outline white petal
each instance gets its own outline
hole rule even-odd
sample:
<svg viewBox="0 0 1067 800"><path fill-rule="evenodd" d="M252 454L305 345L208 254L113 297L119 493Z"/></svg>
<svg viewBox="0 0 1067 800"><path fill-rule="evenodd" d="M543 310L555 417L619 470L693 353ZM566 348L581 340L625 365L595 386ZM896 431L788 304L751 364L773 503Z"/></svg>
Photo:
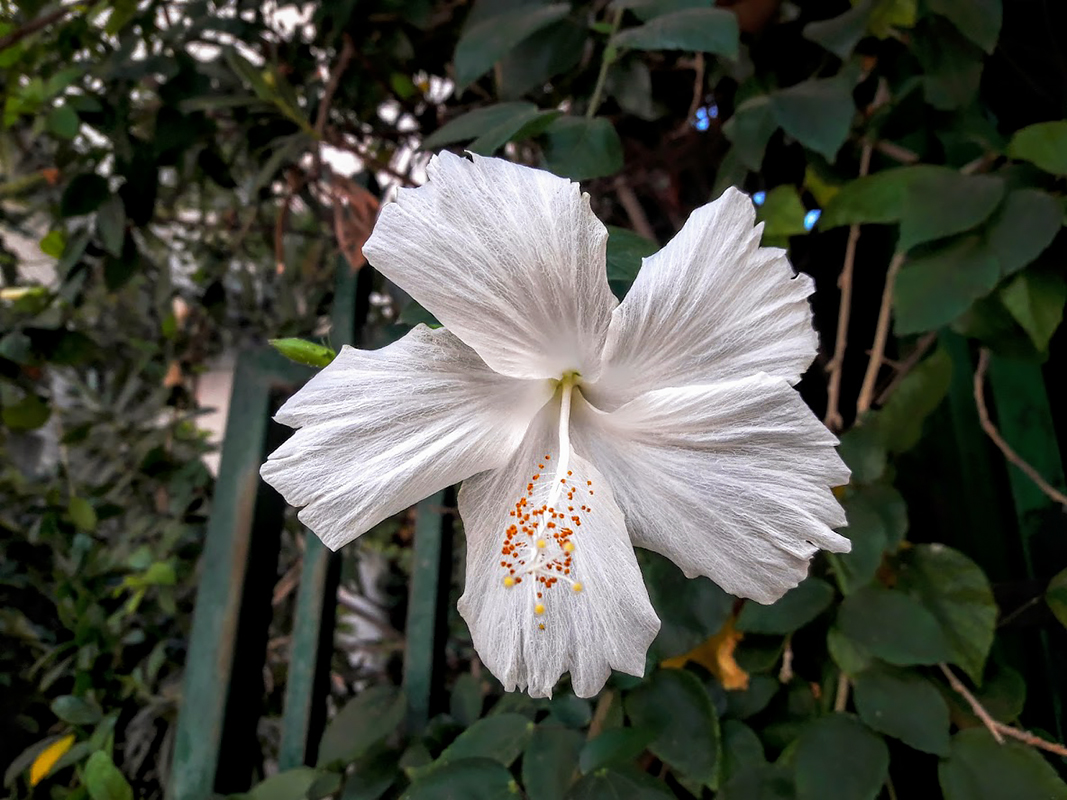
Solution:
<svg viewBox="0 0 1067 800"><path fill-rule="evenodd" d="M521 441L529 422L554 391L550 382L517 380L493 373L472 350L446 331L418 326L402 339L375 352L344 347L334 361L287 401L275 417L279 422L300 429L263 464L260 474L294 506L305 506L298 517L333 550L344 545L380 521L439 490L480 471L504 464Z"/></svg>
<svg viewBox="0 0 1067 800"><path fill-rule="evenodd" d="M508 691L526 689L533 697L549 696L562 673L569 671L576 695L587 698L600 691L613 668L639 677L643 674L647 649L658 631L659 622L649 600L620 511L600 473L589 463L572 452L563 478L556 471L560 460L558 424L559 400L547 405L532 425L525 440L505 467L468 479L460 490L459 505L467 536L466 590L458 603L480 657ZM526 523L518 512L547 505L557 484L560 495L548 506L560 515L538 533L538 516L534 513ZM559 581L548 587L540 582L543 572L525 572L536 552L553 561L550 573ZM505 552L511 525L514 552ZM535 547L538 537L546 541L543 551ZM507 577L520 581L509 587L504 584ZM570 581L581 583L577 592ZM528 506L516 506L525 498Z"/></svg>
<svg viewBox="0 0 1067 800"><path fill-rule="evenodd" d="M704 574L732 594L771 603L805 577L810 557L819 549L847 553L851 542L830 529L845 525L845 516L829 487L846 484L850 473L835 451L836 438L820 423L785 379L762 375L705 386L663 389L646 393L611 413L603 413L586 403L576 403L572 430L576 445L601 467L626 517L634 544L659 552L674 561L688 577Z"/></svg>
<svg viewBox="0 0 1067 800"><path fill-rule="evenodd" d="M663 387L706 384L765 372L796 383L816 354L818 343L807 298L814 289L810 276L794 274L783 249L759 247L762 224L754 227L755 214L749 197L731 187L719 199L694 211L680 232L659 252L644 261L638 276L622 304L613 312L599 385L587 390L591 399L601 408L613 408L646 391Z"/></svg>
<svg viewBox="0 0 1067 800"><path fill-rule="evenodd" d="M607 284L605 252L607 233L577 185L546 172L491 158L474 157L474 162L444 151L428 165L429 183L416 189L401 189L396 202L385 207L363 252L373 266L410 294L498 372L522 378L557 378L572 369L592 378L599 372L601 352L613 309L618 305Z"/></svg>

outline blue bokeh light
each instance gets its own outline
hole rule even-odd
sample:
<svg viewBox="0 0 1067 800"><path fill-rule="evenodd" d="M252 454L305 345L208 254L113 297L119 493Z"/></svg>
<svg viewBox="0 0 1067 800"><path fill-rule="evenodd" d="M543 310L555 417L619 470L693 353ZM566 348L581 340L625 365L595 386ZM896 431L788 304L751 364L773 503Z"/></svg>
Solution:
<svg viewBox="0 0 1067 800"><path fill-rule="evenodd" d="M710 120L718 118L719 111L716 104L710 104L712 105L699 107L695 113L695 117L691 124L699 131L707 131L710 126Z"/></svg>
<svg viewBox="0 0 1067 800"><path fill-rule="evenodd" d="M803 224L806 231L811 231L817 222L821 215L821 209L814 209L807 212L804 218Z"/></svg>
<svg viewBox="0 0 1067 800"><path fill-rule="evenodd" d="M758 191L752 194L751 198L753 202L756 206L762 206L766 199L766 191Z"/></svg>

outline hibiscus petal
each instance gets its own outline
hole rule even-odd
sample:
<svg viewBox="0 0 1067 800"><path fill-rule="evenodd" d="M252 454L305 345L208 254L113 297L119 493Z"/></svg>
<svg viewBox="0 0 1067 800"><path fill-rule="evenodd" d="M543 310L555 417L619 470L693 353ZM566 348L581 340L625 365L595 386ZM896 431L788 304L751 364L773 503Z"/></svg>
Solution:
<svg viewBox="0 0 1067 800"><path fill-rule="evenodd" d="M598 470L572 451L561 477L556 470L561 461L556 424L559 412L559 400L545 407L506 466L468 479L460 491L459 508L467 535L466 588L458 604L482 660L508 691L525 689L534 697L550 696L561 674L569 670L576 695L587 698L600 691L613 668L637 676L643 675L647 650L660 625L651 604L626 531L624 518ZM530 570L536 559L543 559L542 568Z"/></svg>
<svg viewBox="0 0 1067 800"><path fill-rule="evenodd" d="M362 250L371 264L415 299L500 373L523 378L558 378L570 370L595 378L611 314L617 303L607 284L605 252L607 233L577 185L546 172L491 158L474 157L474 162L444 151L429 163L429 183L416 189L401 189L396 202L384 207L373 233Z"/></svg>
<svg viewBox="0 0 1067 800"><path fill-rule="evenodd" d="M335 360L285 403L276 416L279 422L300 429L261 467L261 475L294 506L305 506L298 517L333 550L347 543L380 521L439 490L480 471L502 465L521 442L528 424L554 392L551 382L516 380L490 371L476 353L447 331L418 326L402 339L380 350L367 351L344 347Z"/></svg>
<svg viewBox="0 0 1067 800"><path fill-rule="evenodd" d="M660 553L674 561L688 577L704 574L732 594L770 604L805 578L810 557L819 549L847 553L851 542L830 529L846 525L845 514L829 488L847 483L850 472L835 451L836 438L824 428L785 379L761 375L704 386L662 389L646 393L613 412L604 413L583 402L576 403L573 420L573 440L604 472L626 517L633 543Z"/></svg>
<svg viewBox="0 0 1067 800"><path fill-rule="evenodd" d="M659 252L644 261L638 276L622 304L613 313L605 349L603 372L598 384L586 391L599 407L612 409L644 392L664 387L706 384L765 372L796 383L817 353L818 342L807 297L813 292L813 280L804 274L794 274L783 249L758 247L763 223L754 227L755 214L751 199L731 187L719 199L694 211L679 233Z"/></svg>

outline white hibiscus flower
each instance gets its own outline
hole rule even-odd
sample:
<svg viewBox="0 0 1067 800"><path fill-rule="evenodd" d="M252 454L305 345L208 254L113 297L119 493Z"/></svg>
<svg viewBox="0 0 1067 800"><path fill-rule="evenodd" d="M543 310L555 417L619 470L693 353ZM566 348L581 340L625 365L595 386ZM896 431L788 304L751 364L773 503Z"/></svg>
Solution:
<svg viewBox="0 0 1067 800"><path fill-rule="evenodd" d="M614 669L640 676L659 625L635 558L634 544L664 554L690 576L705 575L733 594L769 604L802 579L816 550L847 552L850 542L832 531L846 520L830 488L848 482L849 472L835 452L835 441L792 388L815 355L817 343L807 299L814 287L809 277L794 274L783 250L762 247L751 201L735 189L696 211L671 243L645 262L621 305L608 288L605 257L607 233L575 183L502 160L441 154L430 162L426 186L406 190L384 209L364 252L371 264L436 316L445 329L418 328L377 352L347 348L281 408L276 419L299 430L262 466L263 477L301 510L299 518L331 548L341 547L392 514L443 488L465 479L458 502L467 537L466 588L459 605L481 659L508 689L546 697L567 670L578 696L594 696Z"/></svg>

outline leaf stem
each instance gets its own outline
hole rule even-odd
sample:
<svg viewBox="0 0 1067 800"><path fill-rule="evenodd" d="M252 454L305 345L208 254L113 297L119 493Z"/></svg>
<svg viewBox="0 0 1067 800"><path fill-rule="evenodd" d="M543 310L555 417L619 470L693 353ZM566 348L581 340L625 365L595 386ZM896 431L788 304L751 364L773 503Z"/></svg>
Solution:
<svg viewBox="0 0 1067 800"><path fill-rule="evenodd" d="M615 61L615 49L613 43L614 38L621 24L624 9L618 7L615 11L611 24L611 28L601 63L593 94L590 101L585 117L591 120L595 115L602 100L609 66Z"/></svg>

